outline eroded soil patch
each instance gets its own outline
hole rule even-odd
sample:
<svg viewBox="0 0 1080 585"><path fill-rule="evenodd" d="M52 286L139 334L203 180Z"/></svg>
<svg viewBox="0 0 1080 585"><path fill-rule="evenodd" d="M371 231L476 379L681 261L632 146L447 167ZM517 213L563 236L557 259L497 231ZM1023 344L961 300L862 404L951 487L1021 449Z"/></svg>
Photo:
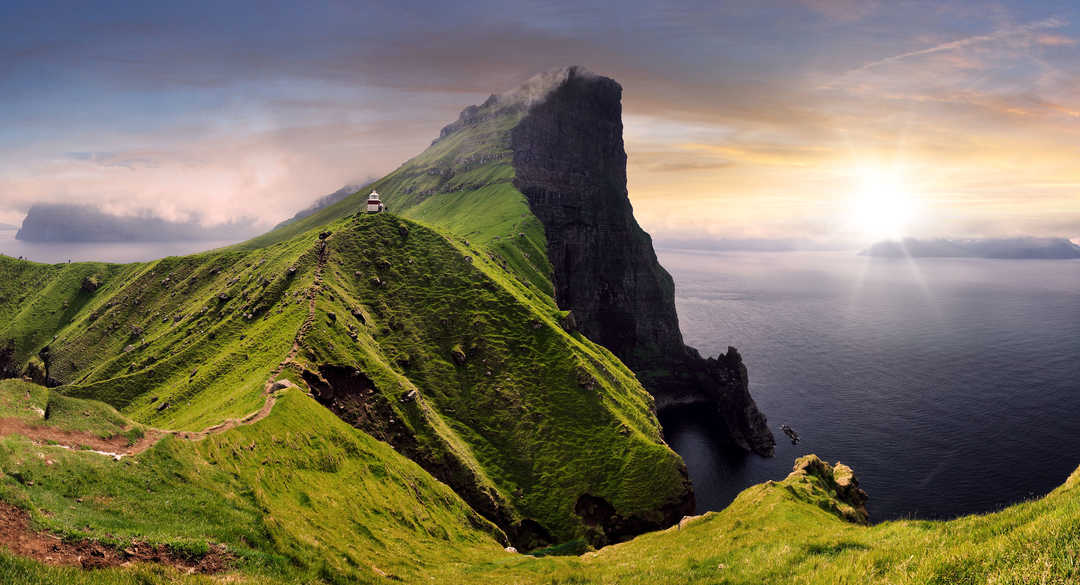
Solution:
<svg viewBox="0 0 1080 585"><path fill-rule="evenodd" d="M27 512L0 500L0 546L8 548L17 555L28 557L47 564L78 566L87 569L128 565L135 562L150 562L171 566L191 572L210 574L224 571L232 565L234 558L228 553L223 545L211 544L206 555L196 558L176 554L169 546L133 541L121 549L87 539L66 541L55 535L33 529Z"/></svg>
<svg viewBox="0 0 1080 585"><path fill-rule="evenodd" d="M104 438L91 432L83 431L66 430L29 420L9 417L0 419L0 436L21 435L39 443L56 444L74 449L85 448L112 455L129 455L143 450L159 438L159 433L148 431L132 445L127 437L120 435Z"/></svg>

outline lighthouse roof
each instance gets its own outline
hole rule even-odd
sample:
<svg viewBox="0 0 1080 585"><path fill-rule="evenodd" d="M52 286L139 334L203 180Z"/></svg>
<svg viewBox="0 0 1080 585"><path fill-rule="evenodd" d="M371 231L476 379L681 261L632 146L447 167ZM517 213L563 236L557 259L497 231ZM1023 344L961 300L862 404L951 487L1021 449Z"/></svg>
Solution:
<svg viewBox="0 0 1080 585"><path fill-rule="evenodd" d="M380 198L379 194L377 191L373 190L370 194L368 198L370 199L377 200Z"/></svg>

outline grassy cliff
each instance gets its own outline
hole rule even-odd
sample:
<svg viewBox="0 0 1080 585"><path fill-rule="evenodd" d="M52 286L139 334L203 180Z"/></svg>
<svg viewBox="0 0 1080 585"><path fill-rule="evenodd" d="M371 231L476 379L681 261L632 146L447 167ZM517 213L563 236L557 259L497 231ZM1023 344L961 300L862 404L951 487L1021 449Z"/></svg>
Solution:
<svg viewBox="0 0 1080 585"><path fill-rule="evenodd" d="M388 446L345 424L296 388L281 389L274 409L264 419L195 441L169 436L142 452L119 460L13 435L0 440L0 499L28 513L32 529L48 531L67 545L93 540L122 551L156 542L196 559L215 549L228 561L209 575L146 562L90 570L46 564L0 550L0 582L114 584L183 583L380 583L388 581L467 584L836 583L880 584L1075 583L1080 573L1080 470L1050 495L994 513L941 522L906 520L867 526L859 523L858 499L853 500L850 470L805 456L786 480L750 487L723 511L685 520L677 526L578 556L530 556L504 551L500 531L469 508L454 492ZM49 392L21 383L0 383L1 414L32 417Z"/></svg>
<svg viewBox="0 0 1080 585"><path fill-rule="evenodd" d="M40 360L62 395L104 401L143 426L167 431L197 434L243 418L263 407L269 382L276 378L292 380L342 419L394 447L455 489L472 507L504 529L515 544L529 548L579 540L599 544L674 521L689 508L689 489L681 459L663 443L650 398L630 371L603 348L561 325L563 315L544 293L521 279L496 256L478 245L386 214L377 216L352 215L264 247L229 249L129 266L81 265L45 266L5 259L41 292L11 299L11 318L0 330L0 339L12 338L19 363ZM595 518L579 510L582 497L613 507L611 517ZM96 278L97 288L81 286L88 274Z"/></svg>

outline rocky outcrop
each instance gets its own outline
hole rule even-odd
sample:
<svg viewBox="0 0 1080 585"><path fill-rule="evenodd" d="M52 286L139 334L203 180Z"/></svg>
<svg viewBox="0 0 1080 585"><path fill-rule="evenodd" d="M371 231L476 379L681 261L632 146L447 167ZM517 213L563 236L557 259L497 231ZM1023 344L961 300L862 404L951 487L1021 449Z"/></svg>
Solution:
<svg viewBox="0 0 1080 585"><path fill-rule="evenodd" d="M736 350L707 360L683 342L675 308L673 279L658 263L650 237L636 222L626 189L626 156L622 137L621 86L612 79L596 76L576 66L540 75L518 90L504 94L527 105L527 112L511 132L515 186L525 195L532 211L544 226L558 305L573 312L576 327L591 339L607 347L631 367L654 396L658 407L701 402L716 404L734 443L762 455L771 455L775 441L749 392L746 368ZM496 97L488 105L512 101L510 97ZM483 106L469 116L482 115Z"/></svg>
<svg viewBox="0 0 1080 585"><path fill-rule="evenodd" d="M827 497L819 498L812 496L806 499L815 501L822 507L852 522L866 524L870 521L866 505L868 494L859 487L859 483L850 467L839 462L832 466L813 454L797 458L792 472L785 481L806 479L812 482L816 489L825 493Z"/></svg>
<svg viewBox="0 0 1080 585"><path fill-rule="evenodd" d="M15 355L15 341L11 339L0 345L0 378L12 378L19 376L19 365L16 360Z"/></svg>
<svg viewBox="0 0 1080 585"><path fill-rule="evenodd" d="M692 488L687 477L687 497L667 504L647 516L639 515L623 516L617 512L613 505L603 498L583 493L574 504L574 513L579 516L586 527L586 538L591 545L597 548L627 540L640 534L674 525L695 511L695 503Z"/></svg>

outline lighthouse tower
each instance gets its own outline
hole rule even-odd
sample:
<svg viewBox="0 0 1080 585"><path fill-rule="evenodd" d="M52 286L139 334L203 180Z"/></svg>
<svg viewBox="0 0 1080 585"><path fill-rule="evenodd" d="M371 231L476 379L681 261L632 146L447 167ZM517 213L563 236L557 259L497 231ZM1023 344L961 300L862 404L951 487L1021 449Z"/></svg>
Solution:
<svg viewBox="0 0 1080 585"><path fill-rule="evenodd" d="M386 209L380 199L380 196L377 191L373 190L368 197L366 211L369 213L380 213Z"/></svg>

